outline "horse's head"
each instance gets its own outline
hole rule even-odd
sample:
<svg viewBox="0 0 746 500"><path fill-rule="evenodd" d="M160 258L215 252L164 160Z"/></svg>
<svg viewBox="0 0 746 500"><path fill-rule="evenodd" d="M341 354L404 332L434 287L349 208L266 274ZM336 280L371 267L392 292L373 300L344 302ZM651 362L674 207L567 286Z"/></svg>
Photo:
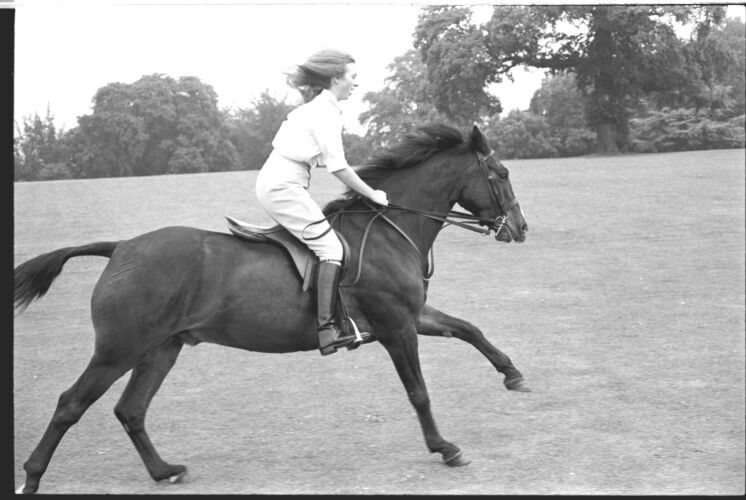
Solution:
<svg viewBox="0 0 746 500"><path fill-rule="evenodd" d="M464 178L466 181L456 201L463 207L481 219L480 224L487 227L493 231L496 240L506 242L514 241L523 242L526 238L528 226L513 191L509 178L509 172L495 156L494 151L489 145L486 138L477 126L473 127L470 139L470 143L473 159L468 165Z"/></svg>

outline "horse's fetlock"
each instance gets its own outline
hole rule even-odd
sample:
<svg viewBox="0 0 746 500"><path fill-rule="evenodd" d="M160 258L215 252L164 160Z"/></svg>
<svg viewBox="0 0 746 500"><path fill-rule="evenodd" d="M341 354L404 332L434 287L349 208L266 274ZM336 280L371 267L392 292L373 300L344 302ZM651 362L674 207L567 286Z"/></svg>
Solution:
<svg viewBox="0 0 746 500"><path fill-rule="evenodd" d="M46 469L45 465L40 463L32 458L31 458L25 462L23 466L24 471L27 473L27 478L26 485L32 483L44 473Z"/></svg>

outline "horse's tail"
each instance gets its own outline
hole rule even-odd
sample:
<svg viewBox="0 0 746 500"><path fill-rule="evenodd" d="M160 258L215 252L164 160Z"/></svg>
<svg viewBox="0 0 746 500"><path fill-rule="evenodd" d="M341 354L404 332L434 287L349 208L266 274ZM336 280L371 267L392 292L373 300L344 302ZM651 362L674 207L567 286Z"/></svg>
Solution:
<svg viewBox="0 0 746 500"><path fill-rule="evenodd" d="M90 255L110 258L118 242L98 242L76 247L67 247L37 256L21 264L14 269L14 308L22 311L33 301L43 296L60 273L67 260L73 257Z"/></svg>

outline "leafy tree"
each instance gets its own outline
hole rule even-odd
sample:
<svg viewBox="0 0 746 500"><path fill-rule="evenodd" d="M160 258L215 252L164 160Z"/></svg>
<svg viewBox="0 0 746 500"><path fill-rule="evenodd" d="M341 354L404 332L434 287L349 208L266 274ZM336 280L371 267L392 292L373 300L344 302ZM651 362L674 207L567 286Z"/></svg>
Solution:
<svg viewBox="0 0 746 500"><path fill-rule="evenodd" d="M18 130L17 123L16 126L16 133L14 134L13 143L14 172L14 180L24 180L25 175L24 168L25 167L23 157L20 148L23 137Z"/></svg>
<svg viewBox="0 0 746 500"><path fill-rule="evenodd" d="M277 131L289 112L297 106L272 97L268 90L264 90L257 99L251 101L250 107L230 113L228 118L229 136L237 151L241 168L252 170L261 168L272 150L272 141Z"/></svg>
<svg viewBox="0 0 746 500"><path fill-rule="evenodd" d="M434 90L430 97L431 102L451 121L463 126L471 125L482 117L502 112L502 108L498 99L486 91L487 85L500 80L493 69L487 48L483 42L484 35L481 29L471 24L471 10L466 7L433 6L426 8L420 16L415 32L414 47L420 51L421 58L426 67L424 73L429 84L430 90Z"/></svg>
<svg viewBox="0 0 746 500"><path fill-rule="evenodd" d="M665 108L692 108L706 111L709 117L718 120L725 120L746 113L746 86L744 82L746 71L746 39L744 33L744 22L737 18L728 19L721 25L707 26L708 29L699 29L685 47L684 52L688 62L689 77L687 90L683 92L670 91L653 93L648 98L647 103L659 111Z"/></svg>
<svg viewBox="0 0 746 500"><path fill-rule="evenodd" d="M556 157L560 155L561 144L558 138L552 135L552 130L546 119L529 111L522 111L514 109L505 118L487 126L485 132L493 140L501 158L541 158Z"/></svg>
<svg viewBox="0 0 746 500"><path fill-rule="evenodd" d="M113 83L98 90L93 99L93 113L79 118L78 142L81 147L74 160L87 177L143 175L231 170L238 168L238 157L232 143L228 140L225 117L217 107L217 97L212 87L203 83L197 77L182 77L177 80L161 74L145 76L133 84Z"/></svg>
<svg viewBox="0 0 746 500"><path fill-rule="evenodd" d="M390 74L385 80L385 87L381 90L366 93L362 100L369 104L369 109L360 115L359 121L367 126L366 141L372 151L385 147L398 141L418 124L436 121L449 121L445 115L437 110L430 100L431 93L425 73L426 68L416 51L411 50L396 58L388 67Z"/></svg>
<svg viewBox="0 0 746 500"><path fill-rule="evenodd" d="M415 34L415 43L428 67L427 75L437 108L452 113L462 113L462 122L476 112L473 103L485 103L488 84L510 76L510 70L519 66L543 68L552 73L570 70L576 72L578 85L588 96L587 113L589 122L596 130L598 151L615 152L627 145L629 117L644 93L684 88L691 80L682 40L677 37L675 28L682 23L694 23L700 34L721 22L724 16L723 6L581 5L576 6L495 6L492 17L484 26L476 27L469 22L467 9L460 7L430 7L423 10ZM470 53L472 59L460 55ZM482 104L479 110L489 108Z"/></svg>
<svg viewBox="0 0 746 500"><path fill-rule="evenodd" d="M375 145L371 145L371 142L356 134L343 132L342 136L345 154L347 161L351 166L359 166L364 164L375 156L378 151Z"/></svg>
<svg viewBox="0 0 746 500"><path fill-rule="evenodd" d="M557 142L553 143L559 156L575 156L591 153L595 145L595 135L590 132L586 116L586 111L588 104L588 97L582 94L578 88L575 75L567 71L553 76L549 75L544 79L541 86L534 94L530 102L529 111L534 114L544 118L550 130L549 135Z"/></svg>
<svg viewBox="0 0 746 500"><path fill-rule="evenodd" d="M544 117L549 125L555 129L570 128L585 128L587 124L585 112L588 98L582 94L578 88L575 75L572 73L566 72L555 75L549 75L543 79L541 86L534 94L530 102L529 109L533 113Z"/></svg>
<svg viewBox="0 0 746 500"><path fill-rule="evenodd" d="M16 135L14 139L14 180L35 180L48 177L45 171L56 166L61 161L61 152L58 144L58 132L54 124L54 118L48 108L46 115L43 119L37 114L23 119L23 129L21 133L16 127ZM59 134L65 133L61 130Z"/></svg>

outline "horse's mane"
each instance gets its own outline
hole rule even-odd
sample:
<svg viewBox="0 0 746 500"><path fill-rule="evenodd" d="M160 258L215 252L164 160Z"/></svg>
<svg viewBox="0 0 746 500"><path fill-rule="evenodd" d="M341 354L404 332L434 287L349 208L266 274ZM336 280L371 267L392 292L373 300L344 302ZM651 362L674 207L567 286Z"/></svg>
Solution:
<svg viewBox="0 0 746 500"><path fill-rule="evenodd" d="M460 131L448 125L440 123L417 126L411 133L406 134L401 141L393 145L361 167L356 169L356 173L373 188L377 189L385 179L389 177L393 172L418 165L428 160L437 153L451 150L455 152L461 152L470 148ZM362 197L352 189L347 189L342 197L327 204L323 211L327 215L345 208Z"/></svg>

